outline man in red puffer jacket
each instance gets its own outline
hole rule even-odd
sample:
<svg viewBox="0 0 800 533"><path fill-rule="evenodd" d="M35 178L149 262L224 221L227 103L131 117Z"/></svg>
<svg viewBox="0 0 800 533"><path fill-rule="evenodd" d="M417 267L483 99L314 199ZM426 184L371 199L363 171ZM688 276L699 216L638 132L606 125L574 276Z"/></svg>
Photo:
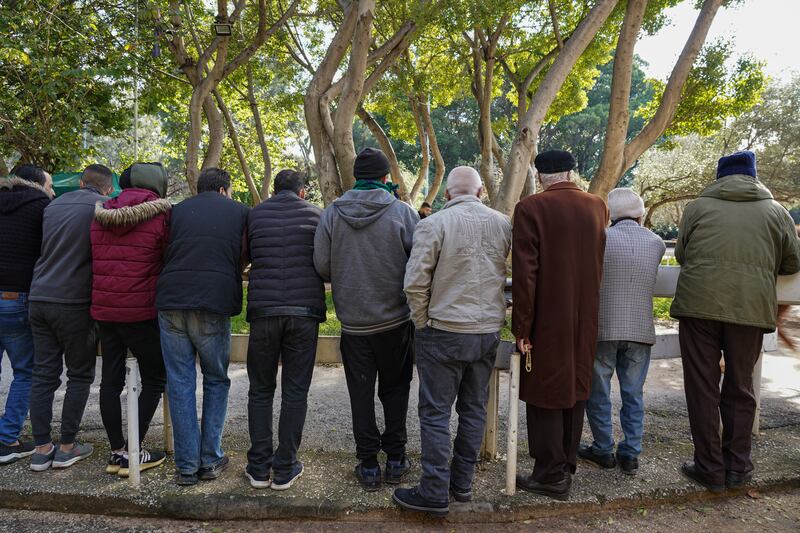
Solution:
<svg viewBox="0 0 800 533"><path fill-rule="evenodd" d="M157 281L163 266L163 259L168 240L171 203L166 199L168 175L159 163L135 163L124 171L120 177L121 195L97 205L91 231L93 278L91 316L99 322L103 361L100 394L101 415L112 449L105 472L126 477L128 473L127 447L122 427L120 396L125 384L125 359L129 349L137 359L142 379L142 388L139 398L139 438L143 441L164 389L166 380L155 303ZM140 462L142 471L164 463L164 452L149 452L141 447Z"/></svg>

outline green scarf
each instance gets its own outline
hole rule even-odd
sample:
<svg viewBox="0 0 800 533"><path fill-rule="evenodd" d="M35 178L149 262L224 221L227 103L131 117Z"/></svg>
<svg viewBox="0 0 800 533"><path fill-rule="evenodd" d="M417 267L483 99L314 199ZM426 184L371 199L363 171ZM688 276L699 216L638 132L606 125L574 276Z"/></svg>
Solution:
<svg viewBox="0 0 800 533"><path fill-rule="evenodd" d="M357 180L353 188L355 190L374 190L379 189L384 190L396 197L398 196L396 191L399 189L399 186L395 185L390 182L385 183L385 184L375 180Z"/></svg>

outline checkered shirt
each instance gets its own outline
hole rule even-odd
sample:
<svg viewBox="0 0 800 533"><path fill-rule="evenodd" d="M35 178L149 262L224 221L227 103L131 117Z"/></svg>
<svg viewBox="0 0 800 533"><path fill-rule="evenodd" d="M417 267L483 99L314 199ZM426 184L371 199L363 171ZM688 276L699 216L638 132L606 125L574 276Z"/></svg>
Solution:
<svg viewBox="0 0 800 533"><path fill-rule="evenodd" d="M603 268L603 274L600 291L600 304L598 341L630 341L653 345L656 339L653 318L653 308L652 299L659 265L665 250L665 245L661 238L632 220L623 220L608 229Z"/></svg>

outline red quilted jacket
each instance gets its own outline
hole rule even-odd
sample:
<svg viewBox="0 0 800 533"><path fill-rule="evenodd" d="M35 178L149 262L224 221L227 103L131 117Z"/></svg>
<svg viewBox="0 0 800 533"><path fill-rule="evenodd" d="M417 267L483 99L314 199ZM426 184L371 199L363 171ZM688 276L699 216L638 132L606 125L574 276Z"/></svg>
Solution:
<svg viewBox="0 0 800 533"><path fill-rule="evenodd" d="M93 275L91 314L94 320L129 323L154 319L158 316L155 306L157 280L163 266L163 259L169 235L170 203L148 189L126 188L118 197L97 205L91 228Z"/></svg>

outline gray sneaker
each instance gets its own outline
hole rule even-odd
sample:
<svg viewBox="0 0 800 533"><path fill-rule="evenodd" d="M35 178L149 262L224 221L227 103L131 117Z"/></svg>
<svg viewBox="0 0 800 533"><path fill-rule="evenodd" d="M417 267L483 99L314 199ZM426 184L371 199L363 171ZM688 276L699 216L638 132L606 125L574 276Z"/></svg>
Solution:
<svg viewBox="0 0 800 533"><path fill-rule="evenodd" d="M56 469L69 467L77 462L90 456L93 452L93 448L91 444L87 444L76 441L72 449L66 452L59 449L55 454L52 464L52 468Z"/></svg>
<svg viewBox="0 0 800 533"><path fill-rule="evenodd" d="M58 447L54 444L49 452L45 454L35 452L31 458L30 469L33 471L40 472L48 470L51 466Z"/></svg>

